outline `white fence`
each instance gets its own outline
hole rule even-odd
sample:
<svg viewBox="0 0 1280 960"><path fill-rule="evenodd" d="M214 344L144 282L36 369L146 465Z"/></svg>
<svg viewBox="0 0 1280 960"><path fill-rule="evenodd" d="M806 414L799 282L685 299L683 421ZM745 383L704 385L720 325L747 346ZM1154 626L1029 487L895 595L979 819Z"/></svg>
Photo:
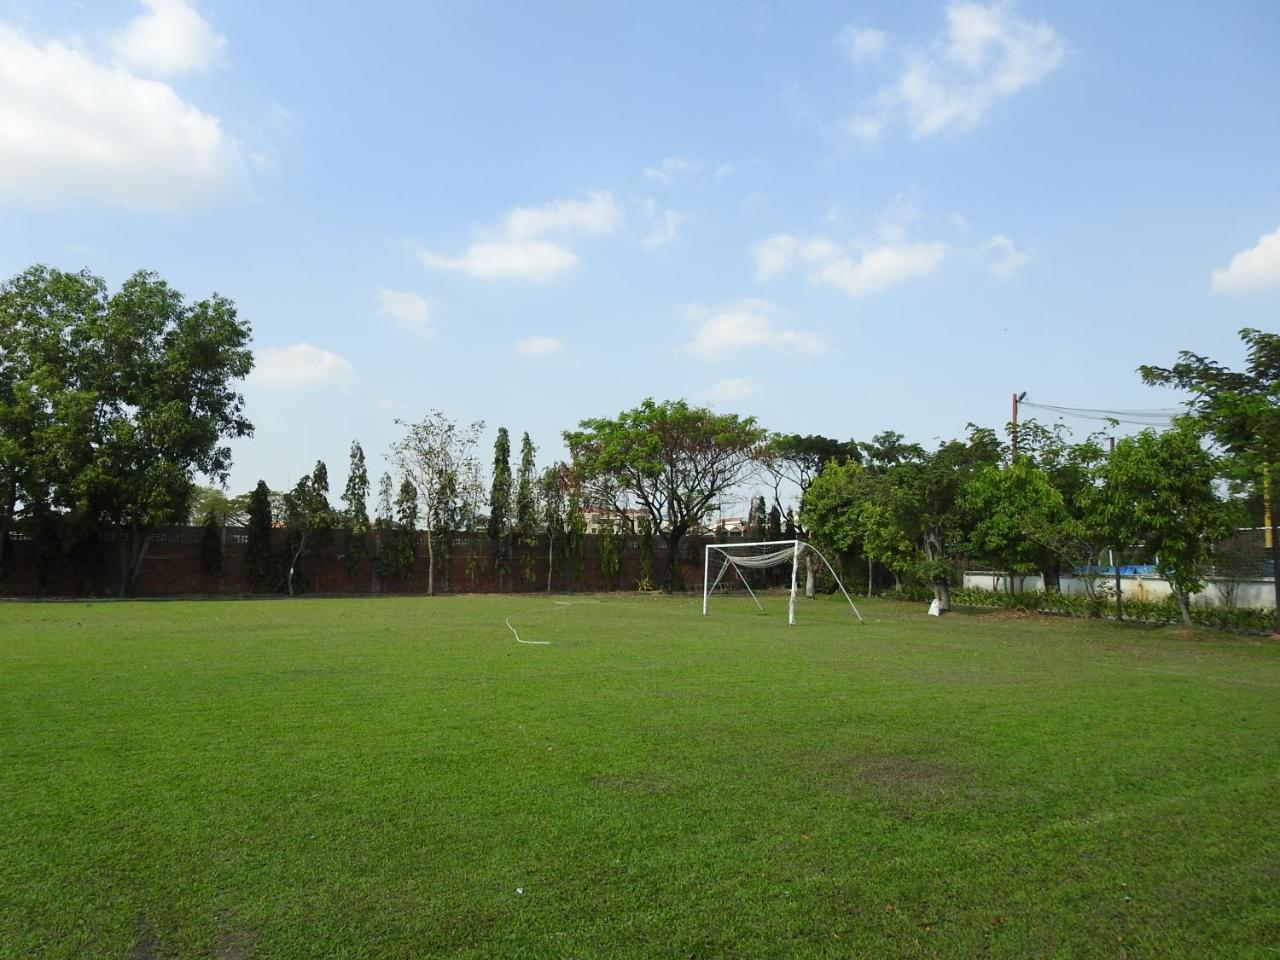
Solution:
<svg viewBox="0 0 1280 960"><path fill-rule="evenodd" d="M1275 609L1274 578L1229 579L1225 578L1209 578L1206 590L1192 597L1192 604L1199 606L1230 606L1246 608ZM1136 575L1121 575L1120 580L1122 597L1144 600L1160 600L1171 596L1172 591L1166 580L1156 576ZM966 588L1008 592L1006 574L985 571L965 571L963 584ZM1045 587L1041 575L1013 575L1014 593L1042 591ZM1060 591L1066 595L1081 595L1087 593L1084 581L1078 577L1064 576L1060 580ZM1114 575L1106 574L1100 578L1113 590L1115 580Z"/></svg>

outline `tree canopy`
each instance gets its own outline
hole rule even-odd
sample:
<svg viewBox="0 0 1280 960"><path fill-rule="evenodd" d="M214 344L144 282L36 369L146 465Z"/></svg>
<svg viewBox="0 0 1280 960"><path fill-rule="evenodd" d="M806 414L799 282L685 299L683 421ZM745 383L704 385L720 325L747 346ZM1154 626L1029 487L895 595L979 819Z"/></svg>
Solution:
<svg viewBox="0 0 1280 960"><path fill-rule="evenodd" d="M715 412L680 400L657 403L651 398L615 417L581 420L578 430L563 434L579 474L588 483L611 482L632 495L649 516L653 530L661 532L667 547L666 590L676 589L679 545L684 536L701 524L722 494L737 484L750 469L766 435L753 418Z"/></svg>

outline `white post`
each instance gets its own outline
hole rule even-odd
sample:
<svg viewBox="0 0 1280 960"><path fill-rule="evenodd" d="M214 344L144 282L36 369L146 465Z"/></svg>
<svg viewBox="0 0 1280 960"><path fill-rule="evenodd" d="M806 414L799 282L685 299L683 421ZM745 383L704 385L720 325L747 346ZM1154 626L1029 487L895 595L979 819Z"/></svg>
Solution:
<svg viewBox="0 0 1280 960"><path fill-rule="evenodd" d="M708 612L708 592L709 562L710 544L704 546L704 585L703 608L703 615L706 616Z"/></svg>
<svg viewBox="0 0 1280 960"><path fill-rule="evenodd" d="M789 625L795 625L795 603L797 587L797 571L799 552L799 541L796 541L793 549L793 553L791 577L791 587L789 601Z"/></svg>

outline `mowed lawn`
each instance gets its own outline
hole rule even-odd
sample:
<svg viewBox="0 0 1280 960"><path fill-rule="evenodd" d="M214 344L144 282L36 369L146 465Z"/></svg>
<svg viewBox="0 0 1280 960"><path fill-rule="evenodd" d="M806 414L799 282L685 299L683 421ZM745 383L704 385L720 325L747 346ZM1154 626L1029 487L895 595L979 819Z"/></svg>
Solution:
<svg viewBox="0 0 1280 960"><path fill-rule="evenodd" d="M867 601L862 627L833 599L802 602L798 627L786 627L784 599L771 597L762 617L744 600L718 601L704 620L698 598L520 596L287 601L0 604L0 957L1017 957L1280 956L1280 646L1268 639L1008 615L924 616L924 606Z"/></svg>

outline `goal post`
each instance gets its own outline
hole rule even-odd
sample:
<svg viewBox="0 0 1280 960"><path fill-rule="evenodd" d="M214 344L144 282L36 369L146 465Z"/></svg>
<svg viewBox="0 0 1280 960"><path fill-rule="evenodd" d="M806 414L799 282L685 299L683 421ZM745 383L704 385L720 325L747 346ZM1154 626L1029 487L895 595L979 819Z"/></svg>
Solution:
<svg viewBox="0 0 1280 960"><path fill-rule="evenodd" d="M817 556L829 571L859 622L865 622L830 562L816 547L806 541L796 540L774 541L729 543L710 543L705 546L704 567L703 616L709 615L709 598L726 579L731 570L763 614L764 610L746 574L747 571L760 571L790 565L790 575L788 605L788 623L794 626L798 578L798 568L801 557L810 553ZM718 568L713 578L712 573L713 564Z"/></svg>

